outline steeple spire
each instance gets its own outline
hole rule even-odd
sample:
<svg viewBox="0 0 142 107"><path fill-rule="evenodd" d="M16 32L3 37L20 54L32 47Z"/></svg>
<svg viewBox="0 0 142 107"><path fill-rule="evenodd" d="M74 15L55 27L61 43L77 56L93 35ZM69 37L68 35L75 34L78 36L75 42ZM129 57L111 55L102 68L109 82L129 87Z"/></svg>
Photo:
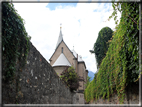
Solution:
<svg viewBox="0 0 142 107"><path fill-rule="evenodd" d="M63 39L63 37L61 27L62 29L61 25L63 24L60 24L60 32L57 43L56 48L57 48L60 43Z"/></svg>
<svg viewBox="0 0 142 107"><path fill-rule="evenodd" d="M62 24L60 24L60 31L62 27Z"/></svg>

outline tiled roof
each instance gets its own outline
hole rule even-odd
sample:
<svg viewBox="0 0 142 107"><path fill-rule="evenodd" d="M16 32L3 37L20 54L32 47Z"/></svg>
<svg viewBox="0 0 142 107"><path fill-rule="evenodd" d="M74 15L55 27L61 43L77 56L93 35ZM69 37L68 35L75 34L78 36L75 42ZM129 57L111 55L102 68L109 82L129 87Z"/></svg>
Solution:
<svg viewBox="0 0 142 107"><path fill-rule="evenodd" d="M55 62L52 66L54 67L55 66L71 66L70 62L68 60L63 53L61 53L57 60Z"/></svg>

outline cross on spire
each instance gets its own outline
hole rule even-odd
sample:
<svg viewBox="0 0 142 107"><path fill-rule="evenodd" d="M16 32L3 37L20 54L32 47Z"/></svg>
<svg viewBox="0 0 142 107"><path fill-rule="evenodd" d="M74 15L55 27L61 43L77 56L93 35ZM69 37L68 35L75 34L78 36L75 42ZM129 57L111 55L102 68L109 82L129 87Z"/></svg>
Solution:
<svg viewBox="0 0 142 107"><path fill-rule="evenodd" d="M60 30L62 28L62 24L60 24Z"/></svg>
<svg viewBox="0 0 142 107"><path fill-rule="evenodd" d="M60 24L60 32L57 43L56 48L57 48L60 43L63 39L63 37L61 27L62 29L61 25L63 24Z"/></svg>

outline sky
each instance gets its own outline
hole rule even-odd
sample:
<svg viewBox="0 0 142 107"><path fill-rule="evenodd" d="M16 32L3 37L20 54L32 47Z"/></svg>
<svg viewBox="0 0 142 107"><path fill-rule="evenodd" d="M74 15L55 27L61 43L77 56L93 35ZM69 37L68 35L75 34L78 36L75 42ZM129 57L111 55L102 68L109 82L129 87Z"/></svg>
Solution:
<svg viewBox="0 0 142 107"><path fill-rule="evenodd" d="M83 60L84 60L86 65L86 69L95 73L97 70L95 55L90 53L89 50L92 50L98 36L99 31L104 27L109 27L113 30L115 30L115 26L116 26L114 21L113 18L109 21L108 20L109 16L111 15L113 11L112 4L110 3L13 3L15 8L16 9L18 14L24 19L26 31L31 37L31 42L47 61L49 62L50 57L51 57L55 50L59 35L60 31L60 24L62 24L62 32L64 41L69 48L71 50L72 50L74 45L74 50L80 55L81 55Z"/></svg>

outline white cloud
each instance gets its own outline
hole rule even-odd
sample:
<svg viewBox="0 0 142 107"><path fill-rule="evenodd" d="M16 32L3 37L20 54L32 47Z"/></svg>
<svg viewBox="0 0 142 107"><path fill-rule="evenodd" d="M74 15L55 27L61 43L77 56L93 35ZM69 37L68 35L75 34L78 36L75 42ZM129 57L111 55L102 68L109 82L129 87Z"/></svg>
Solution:
<svg viewBox="0 0 142 107"><path fill-rule="evenodd" d="M47 60L47 62L52 55L55 49L59 34L60 30L60 23L62 23L62 31L64 40L68 47L72 50L74 44L74 48L77 53L82 56L82 57L86 64L87 69L93 72L97 71L96 65L95 58L94 54L90 54L89 50L91 50L98 36L99 31L104 27L108 26L109 27L113 29L115 28L115 24L113 20L107 21L112 12L111 12L107 10L112 9L111 5L102 3L101 4L95 3L78 3L76 7L69 6L65 7L63 6L56 7L56 9L51 11L50 9L46 7L48 3L14 3L14 5L16 9L23 19L25 20L26 24L25 23L26 30L31 37L32 37L31 41L33 44Z"/></svg>

